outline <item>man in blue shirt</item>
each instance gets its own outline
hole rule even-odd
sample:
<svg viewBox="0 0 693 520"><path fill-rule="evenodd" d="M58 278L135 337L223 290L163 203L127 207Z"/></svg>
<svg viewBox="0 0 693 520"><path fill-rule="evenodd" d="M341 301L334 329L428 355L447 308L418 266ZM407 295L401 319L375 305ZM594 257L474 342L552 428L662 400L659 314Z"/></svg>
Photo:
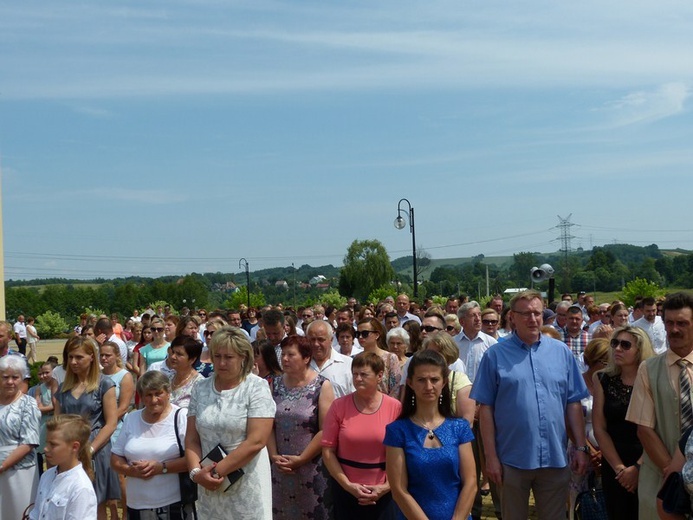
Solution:
<svg viewBox="0 0 693 520"><path fill-rule="evenodd" d="M584 473L589 461L581 399L589 395L575 359L564 343L541 335L543 304L540 293L533 291L524 291L516 295L510 303L510 316L515 326L515 332L504 341L490 347L482 359L470 397L481 405L479 413L481 432L486 454L485 475L501 487L502 516L504 520L526 520L528 516L529 492L533 492L539 520L565 518L570 473L566 450L567 440L566 423L579 450L573 462L573 470L580 474Z"/></svg>

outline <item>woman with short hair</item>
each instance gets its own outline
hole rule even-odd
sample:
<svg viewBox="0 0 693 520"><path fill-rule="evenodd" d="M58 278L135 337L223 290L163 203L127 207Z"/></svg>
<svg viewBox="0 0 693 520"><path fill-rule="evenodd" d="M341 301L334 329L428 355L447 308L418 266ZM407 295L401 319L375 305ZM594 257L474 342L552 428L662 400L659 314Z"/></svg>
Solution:
<svg viewBox="0 0 693 520"><path fill-rule="evenodd" d="M171 389L171 403L182 408L188 408L193 388L198 382L205 378L195 368L199 361L202 350L202 343L194 337L183 335L179 335L172 342L169 348L169 361L171 368L175 371L170 375Z"/></svg>
<svg viewBox="0 0 693 520"><path fill-rule="evenodd" d="M137 381L137 392L144 407L126 416L121 432L112 449L111 464L114 470L127 478L127 519L132 520L145 520L151 518L165 518L169 520L182 520L194 518L194 504L183 504L181 496L179 474L187 471L187 460L180 454L179 445L184 446L187 417L186 411L171 403L170 380L160 371L148 371Z"/></svg>
<svg viewBox="0 0 693 520"><path fill-rule="evenodd" d="M403 368L408 359L406 355L409 350L410 344L410 337L408 332L402 327L395 327L387 332L386 337L386 343L389 351L395 354L398 358L401 367Z"/></svg>
<svg viewBox="0 0 693 520"><path fill-rule="evenodd" d="M383 393L377 388L384 371L384 364L381 357L371 352L362 352L355 357L352 363L352 370L355 392L334 401L327 414L321 443L324 462L331 476L330 483L333 495L335 520L349 520L357 518L363 520L384 520L394 517L395 508L385 470L385 447L383 443L386 425L395 420L401 412L401 405L399 401Z"/></svg>
<svg viewBox="0 0 693 520"><path fill-rule="evenodd" d="M270 466L266 445L272 429L276 407L266 381L252 373L254 359L252 347L245 334L237 328L228 326L216 330L208 343L214 364L214 375L195 384L189 405L186 444L186 455L191 479L202 487L197 505L200 518L207 520L224 520L228 518L243 518L249 520L272 520L272 496ZM200 462L218 444L227 455L215 465L201 466ZM224 478L242 469L244 473L230 488L222 487Z"/></svg>
<svg viewBox="0 0 693 520"><path fill-rule="evenodd" d="M37 489L39 476L36 460L35 449L39 444L39 427L41 415L35 398L22 393L21 388L24 381L29 374L28 367L24 358L17 355L6 355L0 359L0 519L20 519L26 508L31 504Z"/></svg>
<svg viewBox="0 0 693 520"><path fill-rule="evenodd" d="M281 343L281 356L283 375L274 377L271 383L273 396L277 409L273 433L269 443L269 451L272 464L273 519L297 520L304 519L325 520L329 518L328 504L324 499L327 484L321 456L322 425L327 412L334 399L334 392L330 382L311 368L311 347L306 338L293 335L283 339Z"/></svg>

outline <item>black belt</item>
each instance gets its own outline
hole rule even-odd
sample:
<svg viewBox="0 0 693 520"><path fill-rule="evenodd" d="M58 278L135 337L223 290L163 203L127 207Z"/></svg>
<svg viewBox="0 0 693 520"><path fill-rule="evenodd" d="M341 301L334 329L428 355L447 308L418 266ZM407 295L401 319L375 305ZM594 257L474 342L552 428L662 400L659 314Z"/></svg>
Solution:
<svg viewBox="0 0 693 520"><path fill-rule="evenodd" d="M352 467L360 469L380 469L385 470L386 468L385 462L373 463L369 463L359 462L341 458L342 457L337 457L337 460L342 464Z"/></svg>

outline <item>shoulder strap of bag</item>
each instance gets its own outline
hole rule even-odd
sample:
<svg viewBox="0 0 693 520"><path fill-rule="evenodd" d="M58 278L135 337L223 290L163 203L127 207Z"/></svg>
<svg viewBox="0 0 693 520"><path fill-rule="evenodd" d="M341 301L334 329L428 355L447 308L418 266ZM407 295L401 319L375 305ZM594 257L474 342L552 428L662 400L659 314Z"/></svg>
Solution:
<svg viewBox="0 0 693 520"><path fill-rule="evenodd" d="M180 408L176 410L174 417L174 429L179 451L180 456L183 457L184 455L184 450L181 443L179 434L178 423L178 417L181 410L181 408Z"/></svg>

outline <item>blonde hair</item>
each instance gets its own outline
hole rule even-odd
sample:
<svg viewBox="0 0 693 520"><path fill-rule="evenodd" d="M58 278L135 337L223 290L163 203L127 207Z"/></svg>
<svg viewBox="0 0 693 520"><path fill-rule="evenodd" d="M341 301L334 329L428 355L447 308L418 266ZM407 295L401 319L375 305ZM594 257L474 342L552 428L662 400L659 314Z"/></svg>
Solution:
<svg viewBox="0 0 693 520"><path fill-rule="evenodd" d="M92 355L93 358L86 379L86 392L93 392L99 387L100 369L98 358L98 346L95 340L89 337L83 336L74 336L68 340L65 346L65 356L68 360L69 353L81 348L87 355ZM69 361L66 367L65 379L60 392L66 392L71 390L79 384L77 376L72 372Z"/></svg>
<svg viewBox="0 0 693 520"><path fill-rule="evenodd" d="M456 343L449 334L443 333L430 335L424 339L423 346L424 350L430 349L430 346L434 346L444 359L447 365L454 363L459 357L459 348Z"/></svg>
<svg viewBox="0 0 693 520"><path fill-rule="evenodd" d="M242 331L236 327L224 326L214 332L211 341L208 346L213 356L218 352L222 350L229 350L235 353L244 359L241 366L241 380L244 380L251 371L254 363L254 355L252 345Z"/></svg>
<svg viewBox="0 0 693 520"><path fill-rule="evenodd" d="M638 366L645 360L655 355L649 336L642 328L626 325L615 330L610 339L616 339L618 335L625 332L631 335L635 340L633 347L637 348L637 355L636 360ZM613 349L611 349L607 366L603 372L612 377L621 374L621 368L614 363Z"/></svg>
<svg viewBox="0 0 693 520"><path fill-rule="evenodd" d="M65 442L78 442L80 446L77 456L89 478L94 481L94 474L92 466L91 447L89 439L91 432L91 428L88 422L82 416L73 414L60 414L49 419L46 424L46 432L59 432Z"/></svg>

